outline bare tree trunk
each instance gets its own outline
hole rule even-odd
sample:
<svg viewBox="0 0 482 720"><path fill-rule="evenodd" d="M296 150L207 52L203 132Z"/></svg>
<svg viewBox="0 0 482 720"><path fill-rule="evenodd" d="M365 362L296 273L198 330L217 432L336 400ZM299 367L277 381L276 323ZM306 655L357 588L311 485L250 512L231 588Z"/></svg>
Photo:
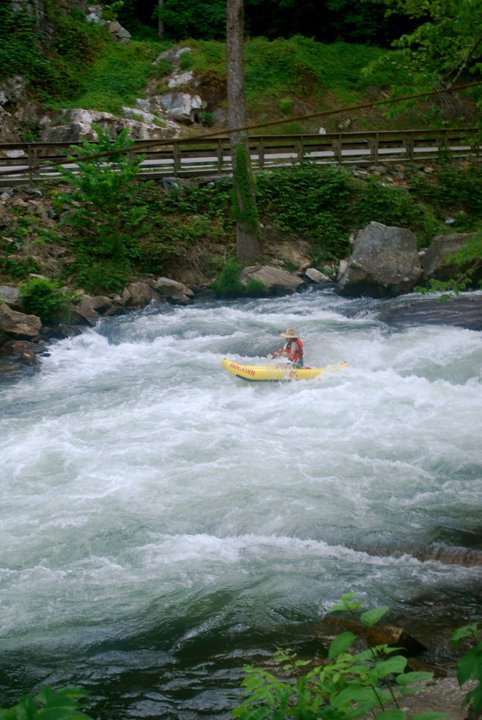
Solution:
<svg viewBox="0 0 482 720"><path fill-rule="evenodd" d="M250 163L248 133L242 130L236 130L230 133L230 143L233 167L233 181L235 197L236 223L237 232L236 253L238 261L243 265L253 264L261 259L262 253L259 224L253 179ZM246 116L244 82L244 13L243 0L227 0L227 84L228 106L228 129L241 128L246 125Z"/></svg>

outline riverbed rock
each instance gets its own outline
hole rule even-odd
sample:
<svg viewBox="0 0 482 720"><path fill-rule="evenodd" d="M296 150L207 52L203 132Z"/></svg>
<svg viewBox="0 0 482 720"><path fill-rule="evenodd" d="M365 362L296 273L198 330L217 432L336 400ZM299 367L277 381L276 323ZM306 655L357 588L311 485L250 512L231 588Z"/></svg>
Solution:
<svg viewBox="0 0 482 720"><path fill-rule="evenodd" d="M18 287L7 285L0 285L0 302L6 303L8 305L13 309L17 310L21 310L21 304L20 293Z"/></svg>
<svg viewBox="0 0 482 720"><path fill-rule="evenodd" d="M330 282L330 278L326 275L315 268L309 267L304 273L305 277L312 283L319 284L325 282Z"/></svg>
<svg viewBox="0 0 482 720"><path fill-rule="evenodd" d="M0 347L0 356L11 358L16 360L24 365L33 366L38 365L38 353L42 350L40 346L29 341L23 340L9 340Z"/></svg>
<svg viewBox="0 0 482 720"><path fill-rule="evenodd" d="M170 300L171 302L185 304L191 302L194 295L193 291L186 285L182 283L166 277L158 277L154 285L156 292L163 298Z"/></svg>
<svg viewBox="0 0 482 720"><path fill-rule="evenodd" d="M241 282L245 285L252 279L260 281L264 285L267 290L277 292L295 292L304 282L299 276L277 267L265 265L263 266L252 266L244 268L240 277Z"/></svg>
<svg viewBox="0 0 482 720"><path fill-rule="evenodd" d="M138 281L130 284L124 291L122 295L122 301L126 307L133 307L136 309L141 309L145 307L153 301L159 302L161 298L158 292L147 282L142 281Z"/></svg>
<svg viewBox="0 0 482 720"><path fill-rule="evenodd" d="M456 265L450 257L451 254L455 253L462 248L471 237L475 237L473 233L452 233L447 235L443 235L435 237L421 259L424 276L426 278L433 278L439 280L448 280L457 275L457 273L479 268L482 275L482 265L480 260L468 262L462 266Z"/></svg>
<svg viewBox="0 0 482 720"><path fill-rule="evenodd" d="M0 336L4 334L9 337L6 339L29 340L38 337L42 324L40 318L34 315L27 314L13 310L5 303L0 303Z"/></svg>
<svg viewBox="0 0 482 720"><path fill-rule="evenodd" d="M421 277L423 272L418 254L415 235L408 229L384 225L376 222L372 222L356 235L352 256L347 259L347 269L338 279L336 290L339 294L350 296L365 295L373 297L392 297L410 291Z"/></svg>

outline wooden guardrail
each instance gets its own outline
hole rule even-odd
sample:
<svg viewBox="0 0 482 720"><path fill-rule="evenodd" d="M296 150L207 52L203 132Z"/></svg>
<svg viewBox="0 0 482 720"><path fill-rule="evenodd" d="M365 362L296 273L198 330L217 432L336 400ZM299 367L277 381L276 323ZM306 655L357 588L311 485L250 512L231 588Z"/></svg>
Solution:
<svg viewBox="0 0 482 720"><path fill-rule="evenodd" d="M320 165L333 163L363 165L386 163L425 162L445 155L453 158L480 157L480 134L476 128L439 130L381 131L295 135L251 135L249 139L252 166L255 171L297 165L304 162ZM231 175L232 169L229 136L174 140L168 144L162 139L157 146L153 140L135 142L128 152L143 157L140 173L142 177L172 176L181 177ZM52 142L48 143L0 143L0 185L23 183L36 183L55 180L59 177L58 165L65 165L75 170L77 165L67 158L72 155L71 144Z"/></svg>

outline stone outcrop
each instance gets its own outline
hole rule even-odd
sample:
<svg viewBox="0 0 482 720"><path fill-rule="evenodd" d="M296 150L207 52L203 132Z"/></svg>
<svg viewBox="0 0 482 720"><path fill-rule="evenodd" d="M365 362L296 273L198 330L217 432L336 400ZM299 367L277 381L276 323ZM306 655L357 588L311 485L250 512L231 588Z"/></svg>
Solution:
<svg viewBox="0 0 482 720"><path fill-rule="evenodd" d="M375 297L391 297L410 291L422 277L422 269L416 243L415 235L408 229L388 226L372 221L368 226L361 230L356 236L352 254L347 260L346 269L339 275L336 288L338 293L349 296L364 295Z"/></svg>
<svg viewBox="0 0 482 720"><path fill-rule="evenodd" d="M158 295L165 299L171 300L171 302L184 304L188 303L193 299L194 295L193 291L183 283L164 277L159 277L155 282L154 287Z"/></svg>
<svg viewBox="0 0 482 720"><path fill-rule="evenodd" d="M0 303L0 335L7 336L7 339L22 340L28 340L37 338L40 332L42 323L39 317L12 310L6 303Z"/></svg>
<svg viewBox="0 0 482 720"><path fill-rule="evenodd" d="M266 290L273 292L279 291L284 292L293 292L305 283L299 276L277 267L265 265L263 266L251 266L243 269L240 279L245 286L252 279L259 281L265 286Z"/></svg>
<svg viewBox="0 0 482 720"><path fill-rule="evenodd" d="M472 233L453 233L451 234L438 236L433 239L429 247L423 254L421 259L424 276L426 278L433 278L439 280L447 280L452 278L459 272L464 272L470 269L477 270L477 264L472 261L458 267L449 256L461 249L468 239L474 236ZM480 272L482 275L482 265L480 261L478 263Z"/></svg>

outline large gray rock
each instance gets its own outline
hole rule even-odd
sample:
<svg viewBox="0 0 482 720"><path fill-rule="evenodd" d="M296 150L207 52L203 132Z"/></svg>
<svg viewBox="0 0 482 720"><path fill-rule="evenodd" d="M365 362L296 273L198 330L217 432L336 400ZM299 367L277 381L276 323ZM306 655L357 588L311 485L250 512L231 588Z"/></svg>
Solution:
<svg viewBox="0 0 482 720"><path fill-rule="evenodd" d="M124 291L122 295L122 302L128 307L133 307L137 309L143 308L153 301L160 301L160 295L153 289L149 283L141 281L137 281L130 284Z"/></svg>
<svg viewBox="0 0 482 720"><path fill-rule="evenodd" d="M38 337L42 324L40 318L34 315L27 314L13 310L6 303L0 303L0 334L6 335L10 339L27 340Z"/></svg>
<svg viewBox="0 0 482 720"><path fill-rule="evenodd" d="M206 105L199 95L194 95L184 92L172 92L159 96L159 103L171 118L179 122L190 124L198 121L198 116L200 111Z"/></svg>
<svg viewBox="0 0 482 720"><path fill-rule="evenodd" d="M447 280L453 278L458 272L465 271L475 266L473 262L468 263L463 266L457 266L449 256L461 249L469 238L473 237L473 233L454 233L446 235L438 236L433 239L431 244L425 253L422 257L422 265L425 278L432 278L440 280Z"/></svg>
<svg viewBox="0 0 482 720"><path fill-rule="evenodd" d="M14 309L21 309L21 302L20 293L18 287L14 286L4 285L0 285L0 303L5 303Z"/></svg>
<svg viewBox="0 0 482 720"><path fill-rule="evenodd" d="M338 293L349 296L366 295L374 297L391 297L410 291L423 275L416 243L415 235L408 229L388 226L372 221L368 226L361 230L356 237L352 255L348 258L345 272L339 277L336 288Z"/></svg>
<svg viewBox="0 0 482 720"><path fill-rule="evenodd" d="M293 292L305 282L298 276L280 268L266 265L264 266L252 266L243 269L240 279L245 286L251 278L263 283L267 290L281 291L286 292Z"/></svg>
<svg viewBox="0 0 482 720"><path fill-rule="evenodd" d="M162 297L170 300L176 303L186 304L190 302L195 294L193 292L189 287L182 283L166 277L159 277L155 282L154 287L157 293Z"/></svg>

